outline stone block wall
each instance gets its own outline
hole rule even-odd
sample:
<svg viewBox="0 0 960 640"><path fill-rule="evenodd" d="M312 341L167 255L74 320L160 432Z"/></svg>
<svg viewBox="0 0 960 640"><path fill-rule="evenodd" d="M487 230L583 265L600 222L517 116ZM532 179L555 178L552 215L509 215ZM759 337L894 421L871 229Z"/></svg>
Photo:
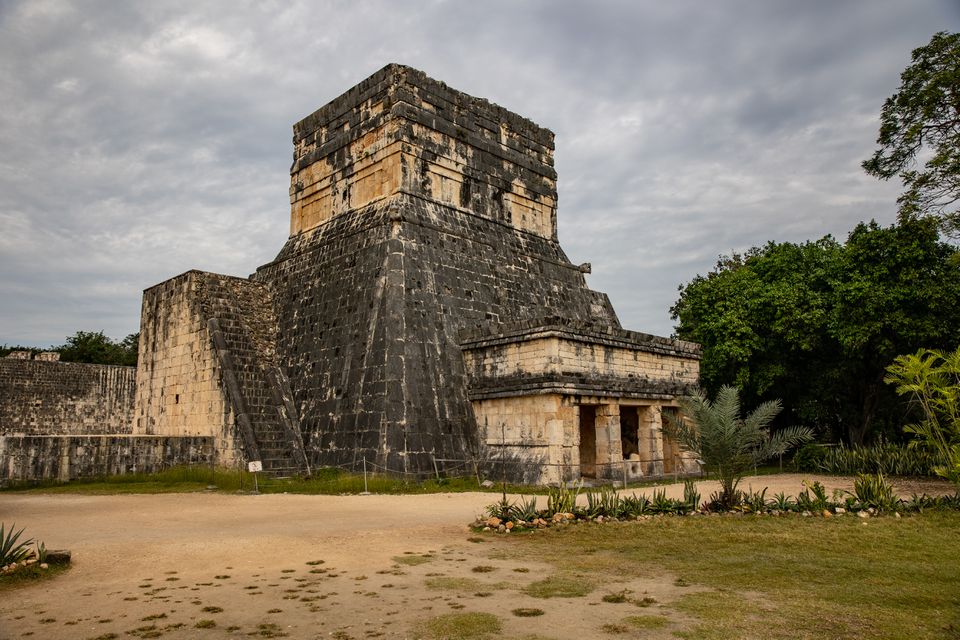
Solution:
<svg viewBox="0 0 960 640"><path fill-rule="evenodd" d="M0 435L123 433L131 433L134 406L136 368L130 367L9 358L2 358L0 362Z"/></svg>
<svg viewBox="0 0 960 640"><path fill-rule="evenodd" d="M47 480L65 481L133 473L153 473L177 465L189 465L210 466L214 456L213 437L182 437L115 435L44 435L10 436L0 436L0 486L12 483L26 483Z"/></svg>
<svg viewBox="0 0 960 640"><path fill-rule="evenodd" d="M136 413L134 417L133 433L143 435L186 436L215 436L220 450L218 454L221 464L230 464L237 456L235 420L222 385L221 374L208 328L201 312L200 290L203 285L203 272L190 271L146 290L143 295L136 395Z"/></svg>
<svg viewBox="0 0 960 640"><path fill-rule="evenodd" d="M456 91L416 70L400 65L389 65L294 126L294 163L291 172L291 235L308 230L341 213L361 208L378 199L404 193L470 212L546 238L556 239L556 173L553 167L553 133L488 101Z"/></svg>

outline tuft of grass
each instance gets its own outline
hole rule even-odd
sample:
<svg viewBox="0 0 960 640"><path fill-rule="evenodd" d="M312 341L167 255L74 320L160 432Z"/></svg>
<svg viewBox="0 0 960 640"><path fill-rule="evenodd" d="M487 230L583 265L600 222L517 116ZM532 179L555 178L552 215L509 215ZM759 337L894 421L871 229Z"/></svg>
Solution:
<svg viewBox="0 0 960 640"><path fill-rule="evenodd" d="M630 632L630 627L626 626L628 625L613 623L608 623L601 626L601 630L606 633L611 634L625 634Z"/></svg>
<svg viewBox="0 0 960 640"><path fill-rule="evenodd" d="M393 557L392 560L398 564L410 566L415 566L427 563L433 560L434 556L430 554L415 554L413 555L406 555Z"/></svg>
<svg viewBox="0 0 960 640"><path fill-rule="evenodd" d="M428 589L444 591L468 591L473 592L482 591L493 586L471 578L464 578L439 576L426 579L424 583Z"/></svg>
<svg viewBox="0 0 960 640"><path fill-rule="evenodd" d="M140 619L145 622L159 619L163 619L167 618L167 614L162 612L160 613L146 616Z"/></svg>
<svg viewBox="0 0 960 640"><path fill-rule="evenodd" d="M216 622L211 619L201 619L195 624L195 628L212 628L216 627Z"/></svg>
<svg viewBox="0 0 960 640"><path fill-rule="evenodd" d="M623 603L628 601L628 593L626 590L614 593L606 594L602 598L602 602L613 603Z"/></svg>
<svg viewBox="0 0 960 640"><path fill-rule="evenodd" d="M502 624L499 618L493 614L485 613L469 612L471 613L453 613L435 617L424 622L417 631L415 638L422 640L444 640L455 638L462 640L483 640L498 636L502 629Z"/></svg>
<svg viewBox="0 0 960 640"><path fill-rule="evenodd" d="M202 612L211 613L219 613L223 612L223 608L216 606L206 606L202 608Z"/></svg>
<svg viewBox="0 0 960 640"><path fill-rule="evenodd" d="M537 608L514 608L511 612L514 616L521 617L535 617L544 615L545 612L541 609Z"/></svg>
<svg viewBox="0 0 960 640"><path fill-rule="evenodd" d="M489 573L495 571L497 568L489 565L480 565L472 568L471 571L475 573Z"/></svg>
<svg viewBox="0 0 960 640"><path fill-rule="evenodd" d="M524 587L524 592L533 597L542 598L562 597L567 598L584 597L592 591L594 587L591 580L583 577L560 574L556 574L532 583Z"/></svg>

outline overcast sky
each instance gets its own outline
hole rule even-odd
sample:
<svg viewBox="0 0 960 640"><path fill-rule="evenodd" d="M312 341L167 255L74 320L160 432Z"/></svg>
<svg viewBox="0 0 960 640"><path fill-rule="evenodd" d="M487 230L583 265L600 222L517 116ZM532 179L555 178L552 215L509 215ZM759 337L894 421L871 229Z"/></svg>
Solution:
<svg viewBox="0 0 960 640"><path fill-rule="evenodd" d="M832 234L841 239L861 219L892 223L899 183L880 183L859 168L874 146L881 102L895 90L912 49L928 42L934 31L960 31L960 2L915 0L699 2L454 2L239 2L0 1L0 343L50 346L78 330L102 330L116 339L138 330L141 290L191 268L245 276L274 257L288 235L291 125L389 62L409 64L463 91L498 103L556 132L560 241L573 262L593 262L589 285L609 294L625 328L666 335L673 331L669 313L679 285L712 268L719 255L773 241L802 241Z"/></svg>

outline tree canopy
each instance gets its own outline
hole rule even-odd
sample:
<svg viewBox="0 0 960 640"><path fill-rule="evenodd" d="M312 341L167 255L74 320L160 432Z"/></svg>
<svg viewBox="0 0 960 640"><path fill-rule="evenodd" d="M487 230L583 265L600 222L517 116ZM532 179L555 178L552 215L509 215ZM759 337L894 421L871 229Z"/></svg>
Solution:
<svg viewBox="0 0 960 640"><path fill-rule="evenodd" d="M61 361L100 364L108 364L133 366L137 364L138 352L139 332L131 334L119 341L115 341L105 335L102 331L94 332L78 331L74 335L67 337L65 344L44 349L33 347L4 345L0 346L0 358L5 357L12 351L29 351L33 357L42 351L59 351Z"/></svg>
<svg viewBox="0 0 960 640"><path fill-rule="evenodd" d="M671 310L678 337L704 345L700 383L712 396L725 384L741 387L745 404L752 407L775 397L783 398L785 424L809 424L836 437L858 445L878 431L897 438L906 408L883 382L886 368L896 356L922 347L950 348L960 342L960 269L956 248L940 240L935 219L910 219L885 228L873 223L857 225L843 245L830 236L801 244L772 242L741 255L722 256L714 270L680 288L680 298Z"/></svg>
<svg viewBox="0 0 960 640"><path fill-rule="evenodd" d="M960 234L960 105L960 34L941 32L934 35L928 44L913 51L911 64L901 73L901 84L897 91L885 101L880 114L881 123L877 142L879 146L872 157L863 162L863 168L870 174L886 180L899 174L905 189L899 199L901 219L930 215L938 217L950 235ZM927 157L921 169L916 168L919 157Z"/></svg>
<svg viewBox="0 0 960 640"><path fill-rule="evenodd" d="M126 336L123 340L116 342L104 335L103 331L95 332L78 331L72 336L68 337L66 343L53 349L60 352L61 361L73 362L135 366L137 362L137 352L140 332Z"/></svg>

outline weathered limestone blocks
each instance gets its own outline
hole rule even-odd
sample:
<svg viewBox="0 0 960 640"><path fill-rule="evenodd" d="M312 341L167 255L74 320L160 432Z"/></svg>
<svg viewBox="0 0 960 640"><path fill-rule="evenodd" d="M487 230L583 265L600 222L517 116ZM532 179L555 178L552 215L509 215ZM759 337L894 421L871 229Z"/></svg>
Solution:
<svg viewBox="0 0 960 640"><path fill-rule="evenodd" d="M382 198L404 193L461 209L547 238L556 239L556 175L553 165L553 133L498 106L454 90L409 67L391 64L294 126L294 163L291 172L291 235L313 228L334 216L365 206Z"/></svg>
<svg viewBox="0 0 960 640"><path fill-rule="evenodd" d="M135 369L131 367L58 362L54 360L3 358L0 362L0 435L15 434L59 434L130 433L134 403Z"/></svg>
<svg viewBox="0 0 960 640"><path fill-rule="evenodd" d="M208 465L213 462L213 437L184 437L113 435L7 435L0 438L0 486L13 482L26 482L44 480L68 481L80 478L90 478L131 473L152 473L179 464Z"/></svg>

